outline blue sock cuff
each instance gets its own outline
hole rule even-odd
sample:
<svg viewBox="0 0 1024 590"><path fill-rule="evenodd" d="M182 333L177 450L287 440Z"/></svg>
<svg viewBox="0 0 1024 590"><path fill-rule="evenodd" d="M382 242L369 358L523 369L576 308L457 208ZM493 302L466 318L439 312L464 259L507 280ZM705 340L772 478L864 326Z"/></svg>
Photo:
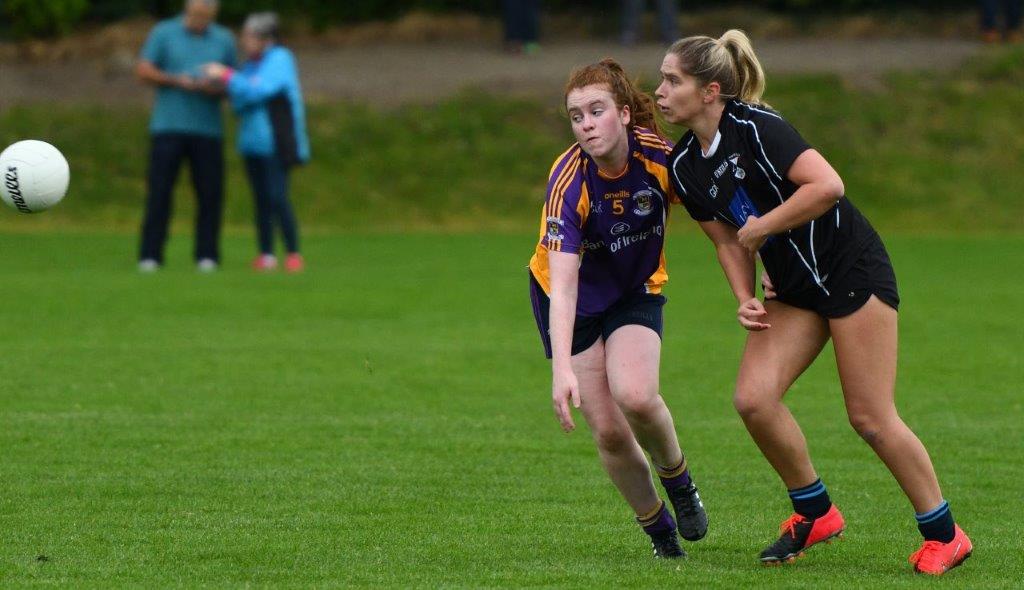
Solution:
<svg viewBox="0 0 1024 590"><path fill-rule="evenodd" d="M789 498L796 500L802 500L815 497L826 492L826 489L820 478L813 483L804 487L791 490L788 490Z"/></svg>
<svg viewBox="0 0 1024 590"><path fill-rule="evenodd" d="M918 513L914 515L919 524L923 524L934 521L945 516L949 511L949 506L947 501L943 500L941 504L934 509L924 513Z"/></svg>

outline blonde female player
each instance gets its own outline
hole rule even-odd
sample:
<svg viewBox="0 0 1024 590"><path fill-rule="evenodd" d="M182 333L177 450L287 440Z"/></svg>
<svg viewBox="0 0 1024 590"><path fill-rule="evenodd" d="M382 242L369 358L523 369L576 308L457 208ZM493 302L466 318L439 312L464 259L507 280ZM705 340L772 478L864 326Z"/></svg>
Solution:
<svg viewBox="0 0 1024 590"><path fill-rule="evenodd" d="M663 61L656 102L668 121L689 127L670 155L671 178L679 198L715 245L719 262L739 303L737 319L749 332L738 375L734 404L755 442L788 488L795 514L783 523L783 535L760 555L764 563L789 562L810 546L839 535L846 524L810 461L804 435L781 399L789 387L819 354L827 340L832 337L849 421L890 470L915 509L924 545L909 558L919 573L940 574L960 564L972 551L971 541L955 523L924 447L898 415L893 401L896 367L898 294L891 262L877 233L846 197L839 174L782 117L759 101L766 81L746 34L732 29L719 38L689 37L673 43ZM763 303L755 295L755 257L759 253L776 295Z"/></svg>
<svg viewBox="0 0 1024 590"><path fill-rule="evenodd" d="M672 416L659 393L659 367L664 297L659 293L667 279L664 255L665 224L671 192L666 159L671 148L658 133L651 99L636 89L615 61L607 59L572 72L565 89L565 104L577 142L559 156L550 172L539 241L529 266L533 308L547 357L552 359L552 399L556 416L567 433L575 428L569 404L579 409L590 428L604 468L636 515L637 522L650 537L656 558L684 557L677 539L677 525L654 487L646 450L672 504L682 537L693 542L705 536L708 520L677 439Z"/></svg>

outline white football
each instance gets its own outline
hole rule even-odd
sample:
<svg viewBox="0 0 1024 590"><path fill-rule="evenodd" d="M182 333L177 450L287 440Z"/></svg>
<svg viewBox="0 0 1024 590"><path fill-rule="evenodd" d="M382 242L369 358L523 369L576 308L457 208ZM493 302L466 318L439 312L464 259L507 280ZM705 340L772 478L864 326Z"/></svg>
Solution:
<svg viewBox="0 0 1024 590"><path fill-rule="evenodd" d="M0 153L0 197L9 206L23 213L31 213L43 211L59 203L65 195L69 186L70 174L69 165L60 151L49 143L36 140L25 140L14 143Z"/></svg>

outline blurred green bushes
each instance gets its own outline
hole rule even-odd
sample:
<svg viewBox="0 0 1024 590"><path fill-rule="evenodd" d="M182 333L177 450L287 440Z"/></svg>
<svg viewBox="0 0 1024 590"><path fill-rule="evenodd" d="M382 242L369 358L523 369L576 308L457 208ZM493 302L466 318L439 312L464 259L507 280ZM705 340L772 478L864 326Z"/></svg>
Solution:
<svg viewBox="0 0 1024 590"><path fill-rule="evenodd" d="M64 34L70 31L72 26L82 18L89 8L89 0L0 0L0 13L15 36L19 37L38 36L50 36Z"/></svg>
<svg viewBox="0 0 1024 590"><path fill-rule="evenodd" d="M396 18L410 11L449 12L455 11L497 15L503 0L221 0L221 21L238 24L250 11L274 10L286 15L305 18L316 27ZM65 33L81 19L106 22L144 14L159 17L169 16L180 11L184 0L0 0L0 12L16 36L50 36ZM910 8L933 10L940 8L970 9L976 5L975 0L745 0L719 1L707 6L694 6L690 0L680 2L682 10L696 10L729 6L748 7L791 13L850 13L859 11ZM541 5L546 12L597 11L615 17L620 0L542 0Z"/></svg>

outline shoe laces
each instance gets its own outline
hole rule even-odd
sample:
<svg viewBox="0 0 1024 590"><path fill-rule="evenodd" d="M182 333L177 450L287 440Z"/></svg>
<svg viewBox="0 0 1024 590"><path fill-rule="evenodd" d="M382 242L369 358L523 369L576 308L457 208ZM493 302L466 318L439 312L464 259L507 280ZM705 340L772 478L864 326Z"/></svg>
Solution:
<svg viewBox="0 0 1024 590"><path fill-rule="evenodd" d="M940 555L941 551L945 544L939 541L929 540L924 542L921 548L912 554L909 559L910 563L917 565L922 561L928 562L933 560L937 560L941 559Z"/></svg>
<svg viewBox="0 0 1024 590"><path fill-rule="evenodd" d="M795 529L796 525L808 521L798 513L794 514L780 525L780 532L785 534L786 533L790 534L796 540L796 533Z"/></svg>

